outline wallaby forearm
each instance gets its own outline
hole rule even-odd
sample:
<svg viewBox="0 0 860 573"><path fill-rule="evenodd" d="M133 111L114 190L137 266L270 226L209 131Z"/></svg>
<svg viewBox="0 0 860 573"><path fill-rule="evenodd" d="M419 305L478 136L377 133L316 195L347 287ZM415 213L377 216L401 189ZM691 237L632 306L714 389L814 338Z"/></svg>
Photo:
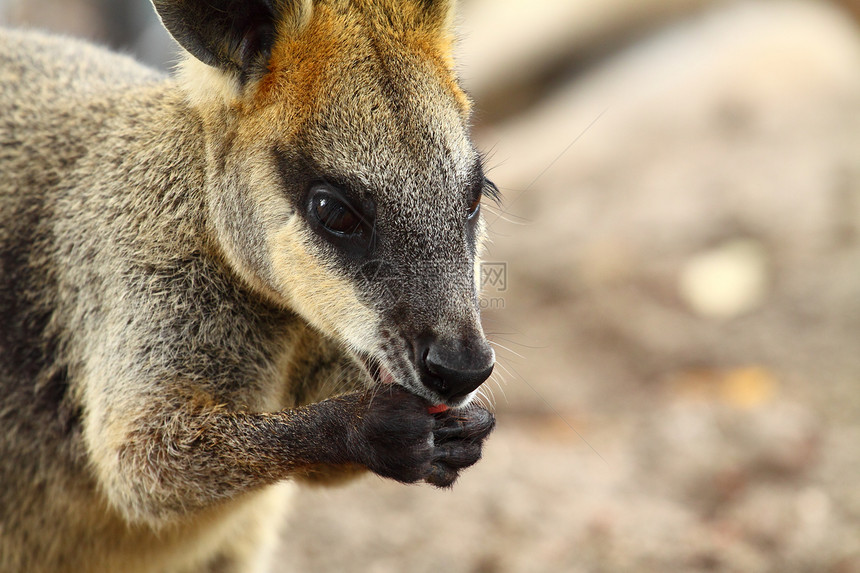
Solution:
<svg viewBox="0 0 860 573"><path fill-rule="evenodd" d="M426 401L398 388L353 393L306 406L273 413L231 412L222 407L183 408L142 419L118 449L118 473L114 475L111 501L129 520L159 524L188 513L199 511L289 477L306 474L319 465L349 469L360 465L382 476L409 483L425 480L438 485L450 485L461 468L473 464L480 456L480 443L494 427L494 417L481 408L474 407L458 413L428 414Z"/></svg>
<svg viewBox="0 0 860 573"><path fill-rule="evenodd" d="M348 432L344 422L350 415L347 400L330 400L276 413L233 412L221 407L192 408L188 407L148 414L126 438L116 452L118 463L112 502L131 521L161 522L175 515L201 510L219 502L287 478L316 464L343 464L352 462L348 449Z"/></svg>

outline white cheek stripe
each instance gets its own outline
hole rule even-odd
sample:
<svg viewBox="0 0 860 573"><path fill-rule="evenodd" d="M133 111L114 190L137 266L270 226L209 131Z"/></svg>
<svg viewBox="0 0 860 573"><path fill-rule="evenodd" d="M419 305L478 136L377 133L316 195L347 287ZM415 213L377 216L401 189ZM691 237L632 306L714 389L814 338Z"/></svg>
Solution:
<svg viewBox="0 0 860 573"><path fill-rule="evenodd" d="M328 269L326 265L310 252L306 229L302 228L300 219L296 217L289 224L270 236L269 248L277 283L274 287L285 299L288 305L322 332L347 344L356 351L370 353L376 349L380 318L376 313L360 301L353 285Z"/></svg>

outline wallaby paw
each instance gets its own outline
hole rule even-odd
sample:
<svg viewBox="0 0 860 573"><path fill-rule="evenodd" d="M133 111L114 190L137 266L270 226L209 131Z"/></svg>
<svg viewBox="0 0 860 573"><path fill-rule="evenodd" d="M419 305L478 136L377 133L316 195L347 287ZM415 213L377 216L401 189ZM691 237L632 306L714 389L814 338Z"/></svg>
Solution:
<svg viewBox="0 0 860 573"><path fill-rule="evenodd" d="M405 483L424 481L440 487L449 487L455 482L461 470L480 460L483 442L494 428L495 420L492 414L479 406L471 406L458 410L450 410L433 414L428 411L429 402L397 386L387 386L362 394L358 399L362 407L352 431L351 448L358 460L376 474Z"/></svg>
<svg viewBox="0 0 860 573"><path fill-rule="evenodd" d="M476 404L459 410L449 410L435 414L434 437L434 456L431 473L424 479L429 483L441 487L449 487L456 481L460 471L474 464L481 458L483 443L495 427L495 418L492 413Z"/></svg>

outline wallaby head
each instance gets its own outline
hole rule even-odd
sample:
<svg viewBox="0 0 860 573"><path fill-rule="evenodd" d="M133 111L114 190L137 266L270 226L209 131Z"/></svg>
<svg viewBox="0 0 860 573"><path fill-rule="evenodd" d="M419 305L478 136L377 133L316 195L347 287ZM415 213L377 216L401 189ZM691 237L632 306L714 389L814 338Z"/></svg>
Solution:
<svg viewBox="0 0 860 573"><path fill-rule="evenodd" d="M481 329L475 272L484 231L480 210L481 193L496 190L484 177L480 157L469 137L470 104L456 80L451 57L453 0L153 0L165 26L190 55L181 67L180 80L204 126L207 146L207 197L213 237L228 263L258 292L292 309L323 332L344 343L366 366L371 381L400 384L434 402L462 405L491 373L495 357Z"/></svg>

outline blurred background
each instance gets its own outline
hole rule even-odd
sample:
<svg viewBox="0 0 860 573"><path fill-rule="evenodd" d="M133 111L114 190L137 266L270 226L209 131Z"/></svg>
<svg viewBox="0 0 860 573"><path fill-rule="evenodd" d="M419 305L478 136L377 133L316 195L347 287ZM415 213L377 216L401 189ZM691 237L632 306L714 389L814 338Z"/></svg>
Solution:
<svg viewBox="0 0 860 573"><path fill-rule="evenodd" d="M466 473L452 491L396 485L371 476L340 490L304 490L285 526L276 572L645 572L649 571L860 572L860 26L860 1L747 0L463 0L460 12L462 78L476 100L475 134L505 201L485 211L493 239L485 267L485 327L495 341L500 364L489 387L499 424L480 464ZM0 0L0 23L46 28L94 39L166 69L176 52L145 0Z"/></svg>

